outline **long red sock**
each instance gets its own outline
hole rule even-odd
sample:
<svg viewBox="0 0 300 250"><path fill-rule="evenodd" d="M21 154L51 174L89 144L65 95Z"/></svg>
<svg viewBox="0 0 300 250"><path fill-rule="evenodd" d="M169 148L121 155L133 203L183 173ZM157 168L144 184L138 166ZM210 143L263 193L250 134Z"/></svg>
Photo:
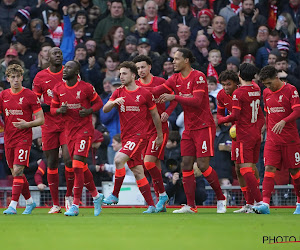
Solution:
<svg viewBox="0 0 300 250"><path fill-rule="evenodd" d="M161 173L154 162L145 162L144 164L146 169L147 169L151 176L153 182L153 186L155 191L155 193L161 193L165 192L165 187L164 189L163 181Z"/></svg>
<svg viewBox="0 0 300 250"><path fill-rule="evenodd" d="M50 169L48 168L47 172L47 176L48 184L50 191L53 202L53 205L59 206L59 199L58 192L59 180L58 169Z"/></svg>
<svg viewBox="0 0 300 250"><path fill-rule="evenodd" d="M274 190L274 181L275 173L271 172L265 172L264 176L263 185L263 192L262 190L263 196L263 202L270 204L270 201L272 193Z"/></svg>
<svg viewBox="0 0 300 250"><path fill-rule="evenodd" d="M209 167L206 171L202 173L203 175L206 179L216 194L217 200L224 200L227 198L224 195L220 186L219 180L216 172L210 165Z"/></svg>
<svg viewBox="0 0 300 250"><path fill-rule="evenodd" d="M24 195L25 200L28 200L31 196L29 188L29 184L25 175L23 173L23 178L24 182L22 192L23 197Z"/></svg>
<svg viewBox="0 0 300 250"><path fill-rule="evenodd" d="M244 178L246 182L248 190L256 202L258 202L262 201L262 196L260 192L257 180L254 175L251 167L242 167L240 170L240 172Z"/></svg>
<svg viewBox="0 0 300 250"><path fill-rule="evenodd" d="M184 190L187 200L187 205L193 208L197 207L196 206L195 202L195 198L196 182L194 174L194 170L189 171L183 170L182 171L183 179L182 179Z"/></svg>
<svg viewBox="0 0 300 250"><path fill-rule="evenodd" d="M18 202L19 200L19 198L23 188L24 182L23 176L17 176L13 178L12 195L12 200Z"/></svg>
<svg viewBox="0 0 300 250"><path fill-rule="evenodd" d="M67 198L68 196L72 196L72 194L74 183L75 176L74 173L74 169L71 167L65 166L65 173L66 185L67 189L66 194Z"/></svg>
<svg viewBox="0 0 300 250"><path fill-rule="evenodd" d="M82 191L84 183L84 179L83 168L85 164L82 162L77 160L73 160L73 165L75 177L74 186L74 198L73 203L78 206L79 206L80 201L82 193Z"/></svg>
<svg viewBox="0 0 300 250"><path fill-rule="evenodd" d="M96 197L98 193L98 192L94 183L94 181L93 176L90 170L89 169L87 164L86 163L83 169L84 177L84 185L88 190L92 196L92 197Z"/></svg>
<svg viewBox="0 0 300 250"><path fill-rule="evenodd" d="M124 167L120 169L116 169L115 174L115 178L114 189L112 193L114 196L118 197L119 195L120 190L124 179L125 177L126 171L125 167Z"/></svg>
<svg viewBox="0 0 300 250"><path fill-rule="evenodd" d="M154 206L154 202L152 198L150 187L150 186L148 181L145 176L144 178L136 181L140 191L148 205L149 206Z"/></svg>
<svg viewBox="0 0 300 250"><path fill-rule="evenodd" d="M295 175L291 175L293 182L294 187L294 191L297 197L297 203L300 203L300 171L297 171L299 172Z"/></svg>

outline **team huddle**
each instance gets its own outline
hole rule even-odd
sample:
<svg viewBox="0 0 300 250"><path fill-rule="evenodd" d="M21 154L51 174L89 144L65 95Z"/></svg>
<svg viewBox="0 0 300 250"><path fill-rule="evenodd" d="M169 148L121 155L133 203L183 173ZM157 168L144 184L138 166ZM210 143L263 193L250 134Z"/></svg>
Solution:
<svg viewBox="0 0 300 250"><path fill-rule="evenodd" d="M67 187L65 199L66 216L77 216L84 184L93 197L95 217L101 213L102 204L117 204L120 190L125 176L125 162L134 174L138 186L148 205L146 213L165 212L169 198L165 190L161 173L161 162L164 158L164 150L169 134L167 120L178 103L183 107L185 129L181 137L182 173L182 181L187 200L187 204L172 213L197 213L195 198L196 183L193 168L195 162L214 191L217 199L217 213L226 213L226 198L221 189L216 171L209 165L210 157L214 155L214 140L216 133L216 126L210 110L206 76L201 72L193 69L191 65L195 59L189 49L181 48L176 52L173 61L175 72L168 80L153 76L150 72L152 64L150 57L139 55L132 62L124 61L119 67L122 86L115 91L104 106L93 86L79 79L80 64L72 60L62 66L62 54L59 48L52 48L49 53L50 57L50 66L37 74L33 83L33 91L22 87L23 71L20 66L13 64L7 68L6 75L11 88L0 93L0 111L3 115L5 124L5 152L7 161L13 175L12 200L4 214L17 214L16 207L21 193L27 202L24 214L30 214L36 206L29 192L29 186L23 171L28 165L33 127L42 125L42 134L43 150L47 158L47 175L53 206L48 213L61 213L58 196L58 151L62 147ZM294 214L300 214L300 173L298 165L300 161L300 142L296 122L300 115L299 95L295 87L280 80L274 67L266 66L259 73L260 81L267 87L263 93L266 119L261 108L261 89L253 80L258 72L254 65L245 63L240 66L239 75L231 71L223 71L218 78L223 87L217 97L218 102L217 117L219 124L234 125L237 133L232 144L232 159L235 163L237 176L247 204L235 213L254 213L268 214L271 195L274 188L274 178L276 170L289 168L297 198L297 206ZM101 110L106 113L117 107L120 117L122 148L116 155L114 161L116 166L114 188L112 194L106 198L96 190L92 174L87 166L86 161L94 132L92 121L92 113ZM266 128L267 138L264 152L265 170L262 195L259 189L259 178L256 166L259 156L261 135ZM149 183L144 174L144 166L151 176L158 202L154 204ZM167 110L164 102L170 102Z"/></svg>

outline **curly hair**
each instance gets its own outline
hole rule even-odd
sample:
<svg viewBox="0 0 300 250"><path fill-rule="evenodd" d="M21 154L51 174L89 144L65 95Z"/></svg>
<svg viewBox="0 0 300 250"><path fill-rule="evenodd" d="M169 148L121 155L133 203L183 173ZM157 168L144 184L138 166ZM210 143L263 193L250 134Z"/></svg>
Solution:
<svg viewBox="0 0 300 250"><path fill-rule="evenodd" d="M221 83L228 80L232 80L233 82L238 84L239 82L238 74L233 71L229 70L225 70L224 72L223 70L219 76L219 79L220 83Z"/></svg>
<svg viewBox="0 0 300 250"><path fill-rule="evenodd" d="M276 78L277 74L277 70L272 66L268 65L264 67L263 67L260 72L259 74L259 78L262 82L266 80L267 79L272 79Z"/></svg>
<svg viewBox="0 0 300 250"><path fill-rule="evenodd" d="M5 73L7 77L9 77L13 75L14 74L16 74L22 76L24 72L23 68L20 65L16 64L11 64L13 65L9 65L7 68Z"/></svg>

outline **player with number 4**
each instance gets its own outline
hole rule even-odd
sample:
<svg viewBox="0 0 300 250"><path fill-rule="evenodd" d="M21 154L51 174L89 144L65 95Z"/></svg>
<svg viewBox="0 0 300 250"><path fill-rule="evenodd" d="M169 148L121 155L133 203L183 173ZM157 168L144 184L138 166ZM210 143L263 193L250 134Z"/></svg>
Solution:
<svg viewBox="0 0 300 250"><path fill-rule="evenodd" d="M261 131L265 121L260 105L261 91L258 85L253 80L258 71L256 67L249 63L245 63L240 66L239 77L240 87L233 92L232 103L232 111L231 115L224 117L220 117L218 121L219 124L231 122L236 122L236 139L237 143L236 152L236 162L245 181L247 185L247 188L256 202L261 204L262 198L259 188L259 184L255 176L255 172L252 167L252 166L258 162L261 142Z"/></svg>
<svg viewBox="0 0 300 250"><path fill-rule="evenodd" d="M281 81L278 77L276 69L271 66L266 66L261 71L259 75L261 82L267 87L263 93L265 108L267 115L267 137L264 150L265 168L265 172L263 184L263 203L253 207L253 209L256 213L269 214L270 212L269 206L272 193L274 189L274 178L276 170L289 169L293 182L294 188L297 198L297 206L294 214L300 214L300 162L300 141L296 121L300 116L300 103L298 91L295 86Z"/></svg>

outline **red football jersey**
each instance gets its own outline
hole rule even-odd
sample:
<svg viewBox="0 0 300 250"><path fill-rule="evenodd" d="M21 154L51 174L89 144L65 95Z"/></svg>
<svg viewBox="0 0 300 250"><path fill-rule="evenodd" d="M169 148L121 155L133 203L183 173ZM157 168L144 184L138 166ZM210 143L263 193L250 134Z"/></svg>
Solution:
<svg viewBox="0 0 300 250"><path fill-rule="evenodd" d="M232 108L240 109L240 115L236 123L236 127L237 141L242 141L242 142L251 140L252 137L254 141L259 137L261 132L257 122L258 120L258 115L260 111L260 102L261 92L259 87L256 83L252 82L252 84L245 86L241 86L233 92L232 103Z"/></svg>
<svg viewBox="0 0 300 250"><path fill-rule="evenodd" d="M82 135L93 137L94 133L94 128L92 124L92 115L84 117L80 117L79 112L82 106L87 109L91 107L91 103L96 99L98 95L95 90L93 86L89 83L82 81L78 81L75 85L71 87L67 86L65 82L61 81L59 84L54 87L53 92L52 106L58 106L60 107L63 103L67 103L68 110L66 114L62 116L65 125L67 137L68 141Z"/></svg>
<svg viewBox="0 0 300 250"><path fill-rule="evenodd" d="M149 120L147 120L149 111L156 107L153 95L149 91L144 88L138 87L136 90L132 91L127 90L125 86L122 86L116 90L111 96L110 101L112 101L120 97L124 97L124 101L125 101L123 105L117 107L120 115L121 133L122 139L129 137L138 135L145 138L147 135L149 123Z"/></svg>
<svg viewBox="0 0 300 250"><path fill-rule="evenodd" d="M222 90L220 90L217 96L217 105L218 109L225 110L225 108L227 109L229 114L233 113L232 112L232 96L226 94L223 88Z"/></svg>
<svg viewBox="0 0 300 250"><path fill-rule="evenodd" d="M144 87L148 90L150 91L150 89L154 88L154 87L162 85L166 80L164 78L153 76L149 84L143 84L141 81L141 79L136 80L136 84L139 86ZM159 96L154 94L155 101L159 115L161 115L166 110L165 103L158 103L157 100ZM149 121L149 128L148 133L151 134L156 133L156 129L151 116L150 112L148 112L148 116L147 121ZM162 125L162 129L164 132L167 128L168 130L168 124L167 122L163 122Z"/></svg>
<svg viewBox="0 0 300 250"><path fill-rule="evenodd" d="M176 73L171 76L163 85L171 91L171 89L175 91L176 95L187 97L193 97L193 91L200 91L205 93L201 102L197 108L192 107L187 105L181 104L184 112L184 124L186 130L196 130L207 127L215 125L210 109L209 103L208 88L206 79L205 75L201 72L196 70L192 70L190 74L185 78L183 78L181 73Z"/></svg>
<svg viewBox="0 0 300 250"><path fill-rule="evenodd" d="M41 108L40 102L36 95L30 90L24 87L19 93L15 94L9 89L4 90L0 94L0 112L3 113L4 120L5 126L4 140L6 148L11 148L21 144L30 145L32 144L32 128L20 129L16 128L11 122L19 122L18 118L27 121L27 122L32 121L32 114L39 112Z"/></svg>
<svg viewBox="0 0 300 250"><path fill-rule="evenodd" d="M278 145L300 143L298 131L296 121L286 123L281 133L276 135L272 130L275 124L288 116L292 113L294 107L300 106L299 95L295 86L285 83L283 87L279 91L273 92L269 89L264 89L263 96L265 105L265 109L267 113L267 140L272 141L273 143Z"/></svg>
<svg viewBox="0 0 300 250"><path fill-rule="evenodd" d="M49 68L48 68L38 72L33 81L33 90L36 95L40 98L43 97L44 103L48 105L51 105L51 101L53 97L53 91L54 87L62 81L63 67L60 72L54 73L52 73ZM45 112L45 122L43 126L42 127L43 129L47 129L48 132L61 131L64 129L64 123L62 118L61 115L56 116L52 116L50 112Z"/></svg>

